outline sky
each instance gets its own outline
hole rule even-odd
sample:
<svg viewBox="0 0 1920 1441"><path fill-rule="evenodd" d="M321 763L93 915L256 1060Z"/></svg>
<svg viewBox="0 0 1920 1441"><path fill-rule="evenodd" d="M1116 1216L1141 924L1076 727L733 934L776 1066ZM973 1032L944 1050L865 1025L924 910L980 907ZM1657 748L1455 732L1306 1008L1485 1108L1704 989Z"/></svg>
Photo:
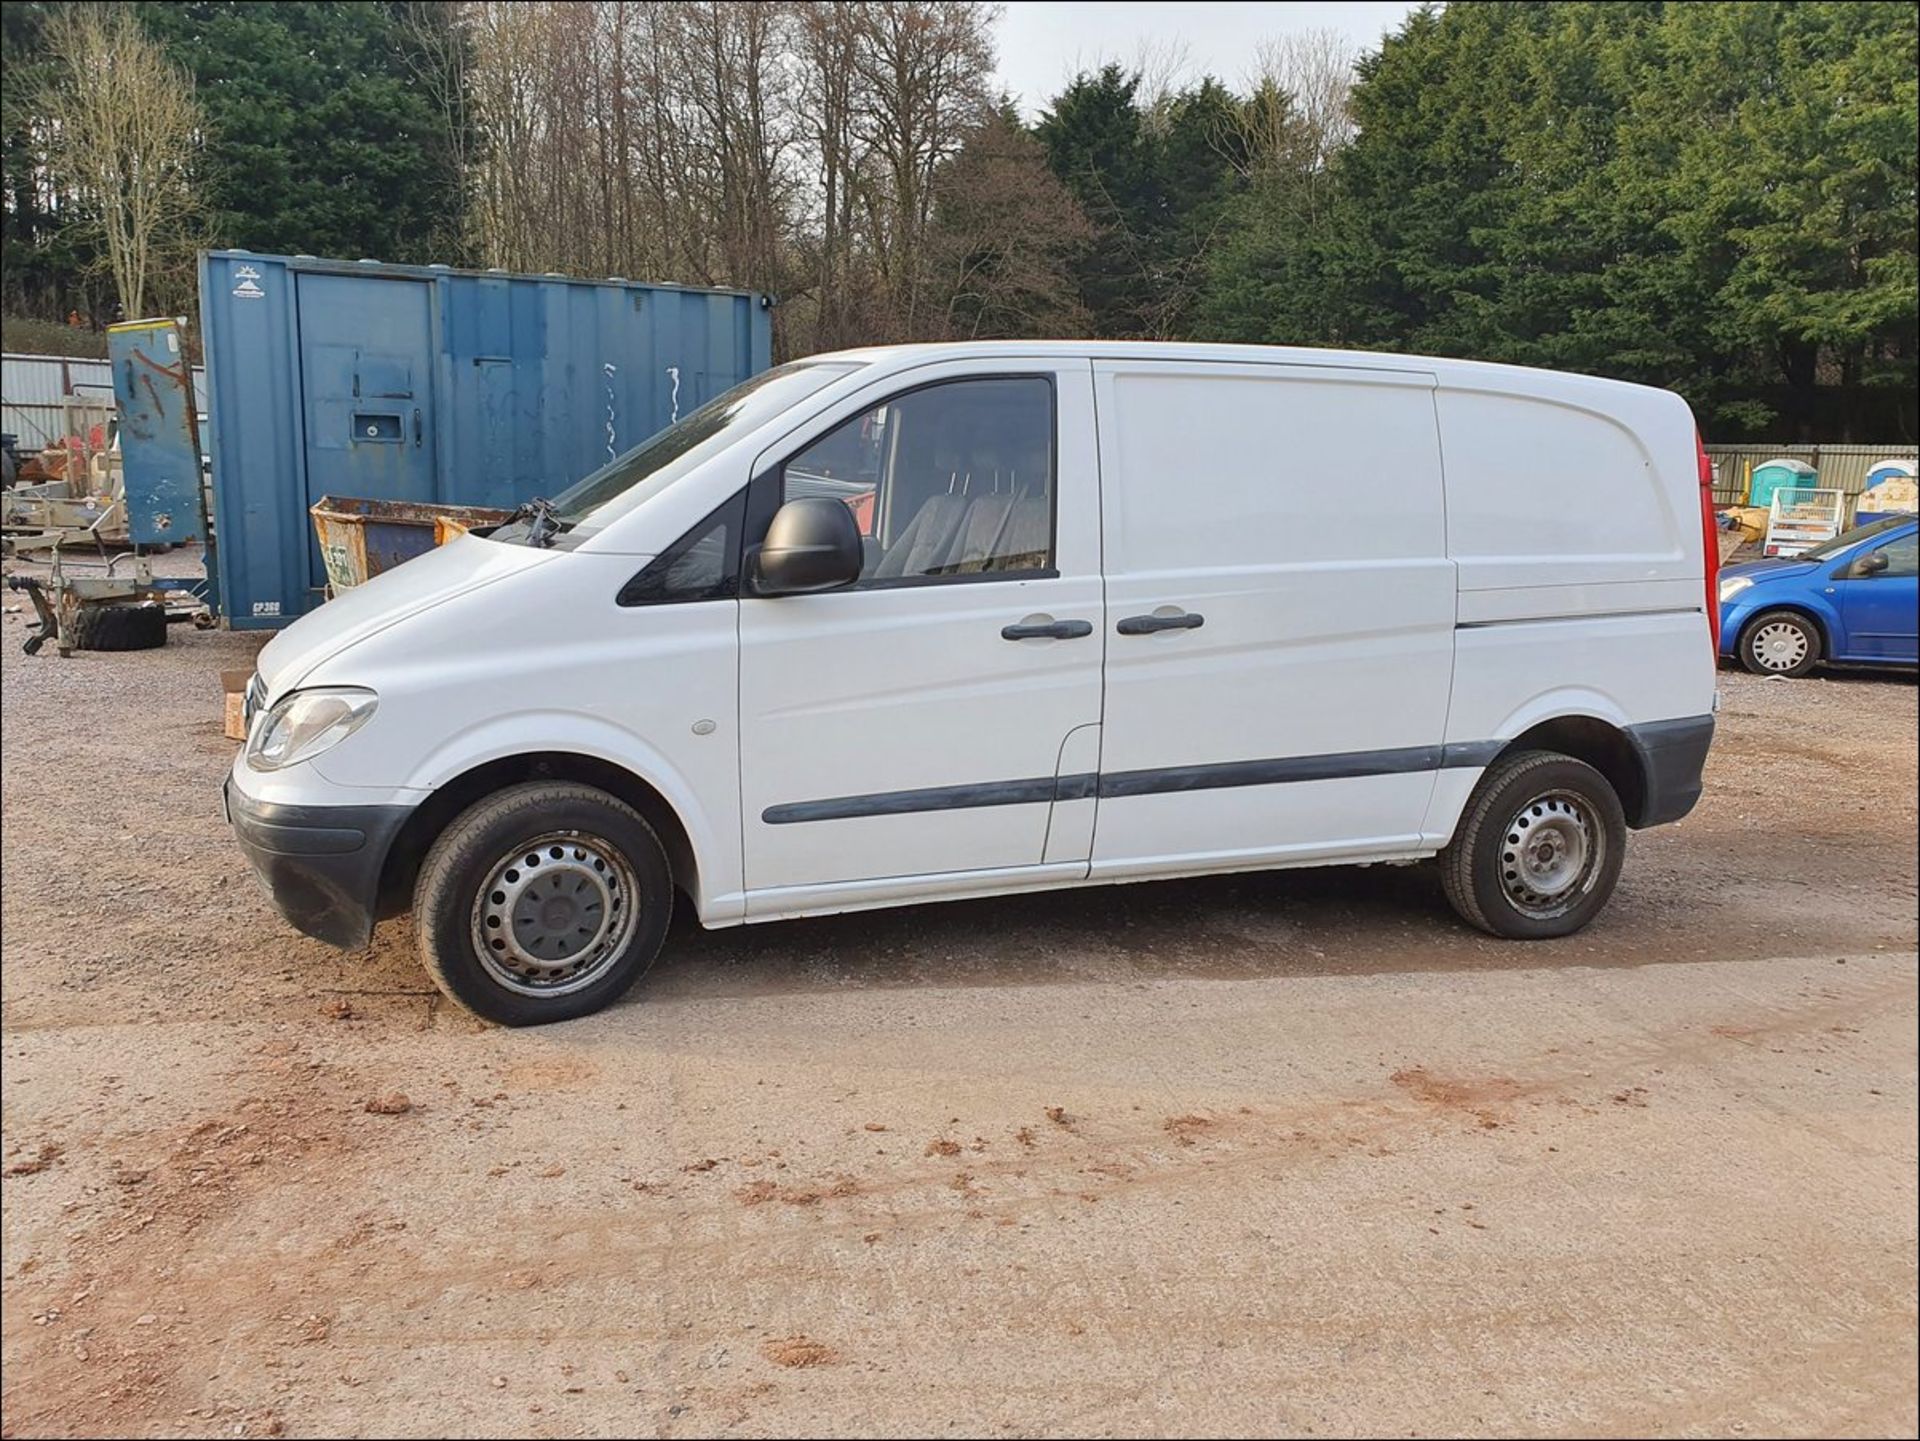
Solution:
<svg viewBox="0 0 1920 1441"><path fill-rule="evenodd" d="M1192 80L1209 73L1236 87L1247 75L1259 42L1289 30L1327 28L1339 31L1361 49L1377 48L1380 37L1416 8L1415 4L1352 0L1347 3L1262 3L1258 0L1185 0L1185 4L1151 0L1070 0L1066 3L1042 3L1038 0L1010 0L996 29L999 85L1017 96L1023 116L1030 121L1076 72L1113 60L1136 66L1143 42L1163 47L1169 42L1183 43Z"/></svg>

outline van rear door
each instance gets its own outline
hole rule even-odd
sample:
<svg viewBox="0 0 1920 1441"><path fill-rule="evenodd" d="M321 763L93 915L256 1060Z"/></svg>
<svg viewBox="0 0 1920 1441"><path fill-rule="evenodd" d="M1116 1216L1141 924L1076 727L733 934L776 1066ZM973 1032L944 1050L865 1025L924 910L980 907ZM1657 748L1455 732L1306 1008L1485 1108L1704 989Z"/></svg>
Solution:
<svg viewBox="0 0 1920 1441"><path fill-rule="evenodd" d="M1446 557L1444 495L1430 373L1259 363L1095 362L1108 620L1105 705L1092 874L1118 876L1418 848L1444 732L1454 649L1455 569Z"/></svg>

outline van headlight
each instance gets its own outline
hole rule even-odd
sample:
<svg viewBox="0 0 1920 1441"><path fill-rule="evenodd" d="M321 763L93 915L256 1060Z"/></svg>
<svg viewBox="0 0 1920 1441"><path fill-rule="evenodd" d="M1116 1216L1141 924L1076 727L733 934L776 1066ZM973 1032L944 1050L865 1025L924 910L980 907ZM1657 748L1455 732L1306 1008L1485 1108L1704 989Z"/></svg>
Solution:
<svg viewBox="0 0 1920 1441"><path fill-rule="evenodd" d="M375 692L360 688L336 687L294 691L274 705L254 728L246 752L247 765L258 771L275 771L306 761L324 753L363 725L373 714L378 701Z"/></svg>
<svg viewBox="0 0 1920 1441"><path fill-rule="evenodd" d="M1718 598L1721 603L1725 603L1755 583L1750 576L1734 576L1722 579L1719 583Z"/></svg>

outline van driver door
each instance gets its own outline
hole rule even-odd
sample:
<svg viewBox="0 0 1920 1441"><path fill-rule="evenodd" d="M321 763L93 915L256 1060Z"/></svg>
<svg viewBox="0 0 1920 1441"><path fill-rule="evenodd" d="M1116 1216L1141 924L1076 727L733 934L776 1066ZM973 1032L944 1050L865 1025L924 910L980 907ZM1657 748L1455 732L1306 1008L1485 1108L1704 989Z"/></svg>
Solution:
<svg viewBox="0 0 1920 1441"><path fill-rule="evenodd" d="M995 358L933 364L877 382L769 450L755 466L746 541L755 545L780 502L806 496L833 496L852 510L867 556L859 582L832 593L743 598L740 608L740 722L743 854L749 919L805 913L934 891L994 890L1084 875L1091 845L1104 631L1092 388L1087 360Z"/></svg>

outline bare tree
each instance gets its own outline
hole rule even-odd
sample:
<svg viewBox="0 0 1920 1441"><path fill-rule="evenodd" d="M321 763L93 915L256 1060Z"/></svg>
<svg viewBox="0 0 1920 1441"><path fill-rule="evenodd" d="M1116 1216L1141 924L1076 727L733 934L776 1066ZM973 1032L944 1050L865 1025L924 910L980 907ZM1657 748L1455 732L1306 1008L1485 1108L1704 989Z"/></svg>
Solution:
<svg viewBox="0 0 1920 1441"><path fill-rule="evenodd" d="M1257 167L1280 167L1310 175L1324 171L1332 156L1352 140L1355 130L1350 101L1357 50L1340 32L1330 29L1307 29L1288 33L1259 44L1250 84L1248 148Z"/></svg>
<svg viewBox="0 0 1920 1441"><path fill-rule="evenodd" d="M1136 77L1135 102L1141 109L1146 124L1160 134L1169 126L1174 99L1189 85L1193 68L1189 46L1183 38L1176 36L1165 39L1144 38L1139 42L1131 70Z"/></svg>
<svg viewBox="0 0 1920 1441"><path fill-rule="evenodd" d="M509 4L504 0L478 0L465 8L464 19L472 51L468 92L479 119L480 151L471 182L470 213L474 246L484 264L502 268L526 268L537 264L541 248L533 228L547 157L541 133L539 92L551 18L545 6Z"/></svg>
<svg viewBox="0 0 1920 1441"><path fill-rule="evenodd" d="M471 175L475 162L467 35L461 23L460 0L408 0L398 15L408 43L401 56L412 79L430 98L441 128L438 141L453 172L464 179ZM436 224L437 248L464 252L471 242L471 227L463 208Z"/></svg>
<svg viewBox="0 0 1920 1441"><path fill-rule="evenodd" d="M994 12L990 6L967 0L874 0L861 8L861 34L854 62L865 106L859 129L869 154L863 207L879 285L889 313L891 339L913 339L934 317L923 306L928 238L934 199L932 179L939 166L957 153L965 135L983 114L994 59L989 28Z"/></svg>
<svg viewBox="0 0 1920 1441"><path fill-rule="evenodd" d="M971 131L958 155L936 175L936 223L932 237L933 279L945 299L944 338L1060 337L1084 334L1090 321L1079 301L1071 266L1093 240L1093 226L1067 189L1050 171L1043 146L1009 114L995 111Z"/></svg>
<svg viewBox="0 0 1920 1441"><path fill-rule="evenodd" d="M786 47L790 17L787 6L745 0L700 0L683 6L685 71L694 82L687 89L688 110L705 139L711 163L710 188L723 271L737 284L772 290L781 265L780 248L790 203L785 161L794 135L785 77L775 72L775 59Z"/></svg>
<svg viewBox="0 0 1920 1441"><path fill-rule="evenodd" d="M460 10L477 153L469 176L474 253L495 266L745 286L798 299L775 312L776 352L940 333L946 326L943 259L932 252L937 175L987 113L984 94L992 68L989 5L931 0L694 0L678 4L470 0Z"/></svg>
<svg viewBox="0 0 1920 1441"><path fill-rule="evenodd" d="M48 39L57 74L44 104L53 124L49 164L72 187L101 231L107 263L124 316L141 316L154 285L191 250L190 221L197 211L191 176L204 125L188 74L169 62L157 42L147 35L131 6L81 4L55 10L48 18Z"/></svg>
<svg viewBox="0 0 1920 1441"><path fill-rule="evenodd" d="M857 177L863 169L864 145L857 121L868 105L855 64L861 41L860 6L856 0L819 0L799 7L796 39L799 80L798 114L814 160L816 251L811 268L814 344L830 350L861 337L852 286Z"/></svg>

